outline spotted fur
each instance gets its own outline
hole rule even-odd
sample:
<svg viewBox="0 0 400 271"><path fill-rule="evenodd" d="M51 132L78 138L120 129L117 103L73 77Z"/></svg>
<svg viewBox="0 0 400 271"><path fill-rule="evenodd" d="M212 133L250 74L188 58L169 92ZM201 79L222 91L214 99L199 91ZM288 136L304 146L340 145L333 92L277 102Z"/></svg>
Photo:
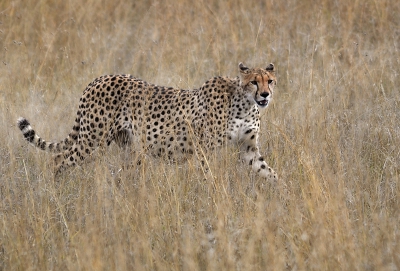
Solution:
<svg viewBox="0 0 400 271"><path fill-rule="evenodd" d="M56 175L67 168L79 164L97 148L116 142L120 146L124 148L128 147L134 150L146 150L153 155L170 157L185 156L198 152L198 145L207 149L213 149L227 142L240 145L240 157L258 174L270 180L277 180L277 175L267 164L259 152L258 143L260 124L260 109L265 109L270 102L276 82L273 64L269 64L265 69L257 68L251 69L239 63L239 78L215 77L207 81L198 89L186 90L154 85L128 75L108 75L97 78L86 87L80 100L75 123L69 135L62 141L57 143L47 142L39 137L26 118L18 118L18 125L26 140L40 149L56 153Z"/></svg>

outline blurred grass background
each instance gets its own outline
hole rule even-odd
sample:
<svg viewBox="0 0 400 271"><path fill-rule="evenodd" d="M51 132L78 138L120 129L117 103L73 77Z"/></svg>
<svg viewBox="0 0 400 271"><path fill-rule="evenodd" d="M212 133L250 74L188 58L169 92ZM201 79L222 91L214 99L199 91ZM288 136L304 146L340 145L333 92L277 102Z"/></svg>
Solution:
<svg viewBox="0 0 400 271"><path fill-rule="evenodd" d="M50 1L0 1L0 124L0 270L400 270L400 204L399 200L400 152L400 107L399 88L400 2L394 0L336 1L265 0L231 1L99 1L89 0ZM237 65L240 61L251 67L264 67L272 61L277 69L278 83L273 102L262 116L261 151L280 177L278 185L265 184L237 162L236 149L223 149L209 160L216 184L206 182L194 159L178 165L151 158L145 159L141 165L124 172L116 183L111 174L122 162L115 145L105 157L99 157L64 176L56 184L52 178L52 157L27 145L15 124L18 116L27 117L41 136L47 140L61 140L70 132L83 88L101 74L128 73L156 84L193 89L215 75L238 76Z"/></svg>

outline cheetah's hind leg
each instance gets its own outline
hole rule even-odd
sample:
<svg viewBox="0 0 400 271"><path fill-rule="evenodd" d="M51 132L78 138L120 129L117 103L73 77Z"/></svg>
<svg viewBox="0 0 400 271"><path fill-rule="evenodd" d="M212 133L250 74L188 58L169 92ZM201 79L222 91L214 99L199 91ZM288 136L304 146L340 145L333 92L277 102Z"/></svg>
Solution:
<svg viewBox="0 0 400 271"><path fill-rule="evenodd" d="M140 160L136 161L136 163L132 163L132 159L134 155L134 152L132 147L133 141L133 134L131 129L129 128L123 128L115 133L113 139L120 148L121 149L121 153L120 157L123 163L122 168L117 171L119 172L123 170L128 169L129 169L135 166L136 165L140 164Z"/></svg>

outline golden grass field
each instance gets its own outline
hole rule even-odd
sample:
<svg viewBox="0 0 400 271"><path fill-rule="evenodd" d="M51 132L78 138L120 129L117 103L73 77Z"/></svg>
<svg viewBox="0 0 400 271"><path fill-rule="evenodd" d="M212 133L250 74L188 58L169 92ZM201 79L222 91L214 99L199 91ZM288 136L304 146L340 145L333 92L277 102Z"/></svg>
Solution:
<svg viewBox="0 0 400 271"><path fill-rule="evenodd" d="M400 270L400 264L400 15L400 2L395 0L277 1L189 1L185 0L145 1L44 0L40 1L0 1L0 139L0 270ZM276 185L265 183L237 161L237 149L222 148L208 157L215 183L207 182L194 157L180 164L147 157L139 165L121 173L116 180L113 175L122 163L118 147L114 144L107 149L106 155L97 155L89 162L54 181L52 155L37 150L26 142L15 124L19 115L28 118L37 132L46 140L58 141L65 138L72 127L82 91L94 78L104 74L127 73L159 85L194 89L215 75L237 76L240 61L251 67L274 63L277 70L278 83L272 103L262 116L260 148L270 166L276 170L280 178Z"/></svg>

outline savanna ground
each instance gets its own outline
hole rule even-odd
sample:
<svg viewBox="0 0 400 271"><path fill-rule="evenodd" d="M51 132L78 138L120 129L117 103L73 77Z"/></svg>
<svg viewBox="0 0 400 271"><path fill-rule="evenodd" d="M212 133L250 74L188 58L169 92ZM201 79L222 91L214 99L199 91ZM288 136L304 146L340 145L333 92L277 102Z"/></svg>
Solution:
<svg viewBox="0 0 400 271"><path fill-rule="evenodd" d="M0 1L0 126L0 270L400 270L400 100L399 95L400 75L400 2L395 0L279 1L93 1ZM52 156L27 145L15 124L19 116L27 117L43 139L59 141L71 130L81 92L91 80L103 74L129 73L155 84L193 89L215 75L237 76L240 61L251 67L275 63L279 82L272 103L263 115L260 147L268 162L279 174L281 180L275 185L266 184L237 161L236 148L223 148L209 156L210 167L215 179L214 183L206 181L194 158L179 164L148 157L139 165L119 174L118 180L114 174L122 163L118 148L113 144L104 155L96 155L92 161L65 174L55 182L52 171Z"/></svg>

